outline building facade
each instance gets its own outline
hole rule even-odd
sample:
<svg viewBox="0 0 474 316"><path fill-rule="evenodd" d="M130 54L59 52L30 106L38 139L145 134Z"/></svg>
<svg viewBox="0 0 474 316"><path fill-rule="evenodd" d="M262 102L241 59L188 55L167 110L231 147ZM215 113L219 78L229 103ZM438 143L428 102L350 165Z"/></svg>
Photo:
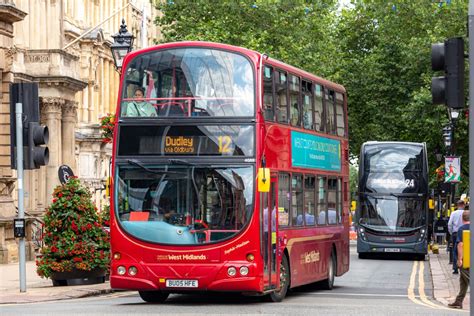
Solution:
<svg viewBox="0 0 474 316"><path fill-rule="evenodd" d="M35 250L38 246L37 238L41 217L50 202L53 189L59 184L58 169L61 165L68 165L81 180L89 187L94 196L97 207L101 208L105 202L105 181L109 173L111 145L103 142L99 123L102 116L115 112L119 82L119 74L115 68L110 49L113 40L111 36L118 32L122 19L126 21L128 31L135 36L134 49L150 46L159 34L153 22L158 13L152 4L153 0L0 0L0 98L1 102L0 117L0 263L17 261L18 248L12 229L13 219L16 215L16 171L10 168L10 103L9 88L11 83L22 82L35 82L39 83L40 111L40 122L48 126L50 135L48 147L50 152L49 165L36 170L26 170L24 178L25 208L28 226L27 231L27 258L33 259Z"/></svg>

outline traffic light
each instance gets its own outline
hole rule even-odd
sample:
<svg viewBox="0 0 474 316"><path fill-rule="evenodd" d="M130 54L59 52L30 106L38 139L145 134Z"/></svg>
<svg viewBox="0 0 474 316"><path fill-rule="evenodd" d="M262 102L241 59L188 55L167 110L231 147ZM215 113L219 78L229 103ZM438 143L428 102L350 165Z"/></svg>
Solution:
<svg viewBox="0 0 474 316"><path fill-rule="evenodd" d="M28 122L28 136L27 149L28 153L25 157L25 169L29 170L34 169L38 169L42 166L47 165L49 161L49 149L45 146L40 146L48 143L49 139L49 131L47 126L40 126L38 122Z"/></svg>
<svg viewBox="0 0 474 316"><path fill-rule="evenodd" d="M451 125L445 125L447 126L443 127L443 137L444 143L446 148L450 148L452 144L453 135L452 134L452 129Z"/></svg>
<svg viewBox="0 0 474 316"><path fill-rule="evenodd" d="M464 42L462 38L451 38L442 43L432 44L431 56L432 70L437 71L444 70L444 76L432 78L431 88L433 104L445 104L449 107L454 109L463 108L465 104L464 91Z"/></svg>
<svg viewBox="0 0 474 316"><path fill-rule="evenodd" d="M14 83L10 85L10 131L11 165L12 169L17 169L17 151L23 150L23 165L25 170L38 169L40 166L48 164L49 158L49 151L47 147L42 147L39 145L47 144L49 139L49 132L47 126L39 126L40 115L39 110L38 83ZM18 149L16 142L16 103L22 103L23 112L22 123L23 148Z"/></svg>

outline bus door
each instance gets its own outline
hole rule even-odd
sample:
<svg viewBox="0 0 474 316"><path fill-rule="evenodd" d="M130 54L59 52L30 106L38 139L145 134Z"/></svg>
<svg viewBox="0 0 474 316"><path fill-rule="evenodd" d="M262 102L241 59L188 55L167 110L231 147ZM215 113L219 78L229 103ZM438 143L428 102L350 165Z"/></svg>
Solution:
<svg viewBox="0 0 474 316"><path fill-rule="evenodd" d="M263 233L262 244L262 250L264 261L264 286L265 290L275 289L279 288L279 273L276 272L280 270L280 257L278 247L278 204L278 190L277 173L271 175L271 179L270 192L267 193L263 192L261 197L262 205L262 229Z"/></svg>

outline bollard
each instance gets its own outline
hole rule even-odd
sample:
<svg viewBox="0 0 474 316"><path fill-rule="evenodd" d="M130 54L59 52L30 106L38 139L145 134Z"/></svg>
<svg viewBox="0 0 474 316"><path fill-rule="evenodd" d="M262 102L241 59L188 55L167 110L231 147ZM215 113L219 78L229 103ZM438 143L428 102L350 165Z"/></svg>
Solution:
<svg viewBox="0 0 474 316"><path fill-rule="evenodd" d="M464 229L462 238L463 242L463 268L465 269L470 268L470 232L469 230L465 230Z"/></svg>

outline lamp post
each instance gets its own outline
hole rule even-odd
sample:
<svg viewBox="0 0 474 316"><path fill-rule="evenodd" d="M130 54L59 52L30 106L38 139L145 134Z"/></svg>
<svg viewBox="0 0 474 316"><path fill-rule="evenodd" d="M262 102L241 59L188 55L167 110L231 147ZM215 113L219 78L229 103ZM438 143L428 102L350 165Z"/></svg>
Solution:
<svg viewBox="0 0 474 316"><path fill-rule="evenodd" d="M120 72L123 62L124 57L132 50L134 37L131 33L128 32L126 24L124 19L122 19L122 24L121 24L119 32L112 36L115 42L111 46L111 50L113 58L114 58L114 62L116 69Z"/></svg>

